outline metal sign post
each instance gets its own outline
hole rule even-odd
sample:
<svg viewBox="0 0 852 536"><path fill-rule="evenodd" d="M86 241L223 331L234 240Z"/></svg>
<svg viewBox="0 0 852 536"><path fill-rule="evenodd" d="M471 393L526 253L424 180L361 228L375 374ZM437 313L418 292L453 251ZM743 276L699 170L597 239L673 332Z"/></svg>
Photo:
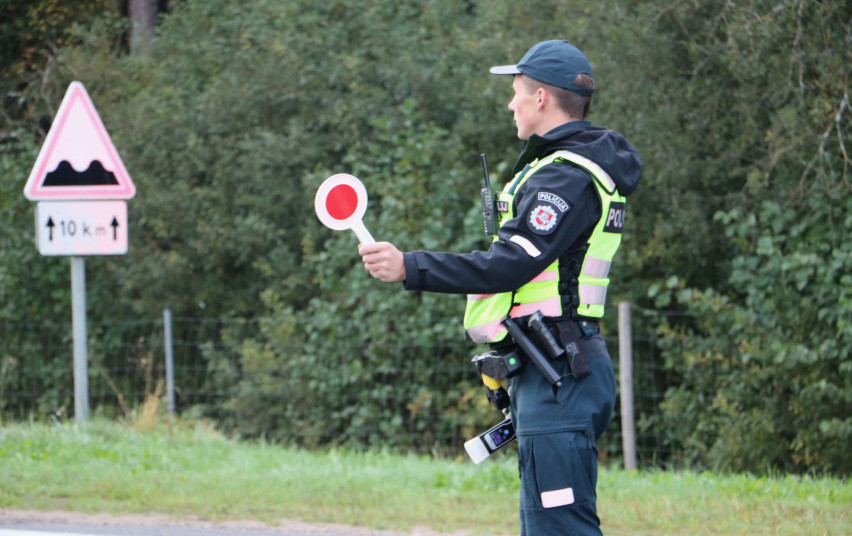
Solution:
<svg viewBox="0 0 852 536"><path fill-rule="evenodd" d="M75 418L77 422L84 422L88 420L89 413L87 336L85 262L83 257L73 256L71 260L72 306L73 355L74 369L74 404Z"/></svg>

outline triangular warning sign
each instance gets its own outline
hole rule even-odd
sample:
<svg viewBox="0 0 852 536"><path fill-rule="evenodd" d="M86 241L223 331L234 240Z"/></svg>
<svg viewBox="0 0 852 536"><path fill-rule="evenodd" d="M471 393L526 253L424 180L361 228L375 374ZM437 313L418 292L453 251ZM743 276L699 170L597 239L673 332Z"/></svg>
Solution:
<svg viewBox="0 0 852 536"><path fill-rule="evenodd" d="M82 83L76 81L71 83L56 115L24 189L25 196L32 200L113 199L129 199L135 195L136 189L119 156L102 121Z"/></svg>

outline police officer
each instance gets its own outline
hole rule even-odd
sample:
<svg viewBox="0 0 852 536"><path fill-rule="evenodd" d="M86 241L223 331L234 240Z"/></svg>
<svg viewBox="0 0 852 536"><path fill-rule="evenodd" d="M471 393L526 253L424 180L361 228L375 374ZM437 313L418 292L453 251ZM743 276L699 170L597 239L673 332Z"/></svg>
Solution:
<svg viewBox="0 0 852 536"><path fill-rule="evenodd" d="M385 282L402 281L406 290L469 294L464 324L471 339L499 348L513 346L500 320L509 315L521 326L529 315L541 310L547 326L567 352L551 364L563 378L561 388L552 386L535 367L527 366L510 381L511 412L518 437L521 480L520 518L523 535L601 535L596 508L597 440L609 424L617 392L611 360L599 331L598 320L603 316L609 269L623 232L626 199L638 186L642 165L639 155L620 133L595 126L585 120L595 87L591 66L581 51L565 40L539 42L515 65L492 67L492 74L512 75L513 97L507 107L513 112L518 137L526 142L514 169L514 176L500 194L496 205L500 216L498 232L488 250L462 254L419 250L403 253L387 241L358 247L369 274Z"/></svg>

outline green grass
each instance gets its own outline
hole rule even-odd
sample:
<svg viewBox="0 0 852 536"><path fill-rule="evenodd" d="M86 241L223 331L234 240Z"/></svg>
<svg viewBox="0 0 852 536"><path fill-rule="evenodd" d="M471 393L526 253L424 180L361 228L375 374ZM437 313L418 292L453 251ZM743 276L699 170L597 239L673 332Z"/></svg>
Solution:
<svg viewBox="0 0 852 536"><path fill-rule="evenodd" d="M97 421L84 426L70 425L8 424L0 428L0 508L58 509L91 513L152 513L216 520L258 520L274 525L285 519L352 524L387 530L408 530L421 525L442 531L468 530L471 534L518 534L516 456L504 454L477 467L464 459L450 460L376 452L358 453L342 451L313 452L255 442L234 442L202 425L138 427ZM852 534L852 486L842 480L823 478L722 476L705 473L652 471L635 473L601 468L599 480L599 508L606 535L756 534L837 535Z"/></svg>

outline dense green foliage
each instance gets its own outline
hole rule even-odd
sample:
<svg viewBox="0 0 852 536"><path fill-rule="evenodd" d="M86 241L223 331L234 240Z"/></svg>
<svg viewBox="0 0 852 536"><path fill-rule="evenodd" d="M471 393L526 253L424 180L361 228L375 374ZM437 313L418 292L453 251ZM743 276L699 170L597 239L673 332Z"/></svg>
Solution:
<svg viewBox="0 0 852 536"><path fill-rule="evenodd" d="M41 72L49 105L29 110L44 125L71 79L85 82L139 190L131 205L131 252L124 258L90 259L90 308L96 318L158 317L164 304L180 315L266 319L242 337L237 353L207 352L209 387L225 394L226 404L197 408L239 434L295 438L302 443L400 444L400 437L420 437L433 449L437 438L464 434L492 420L474 380L453 383L441 371L464 365L473 349L459 329L462 297L411 293L369 279L360 266L353 235L324 230L313 216L312 195L323 178L337 171L362 177L371 196L366 222L376 239L393 241L402 249L437 249L462 252L485 246L476 209L480 153L487 151L495 180L505 180L520 147L505 106L511 93L506 79L488 76L488 66L516 61L534 41L566 37L588 52L598 84L590 120L624 132L646 161L643 183L631 199L628 232L614 268L610 304L625 299L650 307L682 310L687 316L658 323L668 372L680 382L668 392L660 412L642 424L663 431L689 464L729 469L852 472L842 447L852 438L851 328L848 159L843 136L849 127L850 7L842 2L753 3L604 1L580 8L556 1L413 2L183 0L161 19L155 50L145 57L124 56L115 46L125 27L112 13L78 26ZM41 259L31 247L30 204L19 195L40 142L16 121L5 128L0 159L1 315L19 349L36 343L39 335L14 328L16 322L63 321L67 265L62 259ZM42 379L41 411L51 406L51 355L0 355L6 371L20 370L21 359L40 364L27 373Z"/></svg>
<svg viewBox="0 0 852 536"><path fill-rule="evenodd" d="M702 10L676 10L673 14L685 31L703 19L690 35L696 75L719 73L714 76L695 76L690 88L702 96L691 103L706 120L706 137L689 136L700 152L710 144L718 144L704 170L710 170L713 182L727 185L725 202L704 213L726 246L721 257L704 259L720 278L711 285L697 286L687 273L671 272L672 278L656 288L658 305L668 306L671 298L696 315L694 325L668 328L667 363L684 378L682 385L668 393L662 422L676 443L684 445L691 462L736 470L763 470L771 467L799 471L809 468L850 474L852 463L843 453L852 438L852 364L849 354L852 257L849 245L850 216L848 160L843 137L849 118L850 10L845 4L805 2L785 9L725 8L707 27ZM712 107L711 93L725 100ZM709 135L721 127L725 137Z"/></svg>
<svg viewBox="0 0 852 536"><path fill-rule="evenodd" d="M669 350L669 359L686 362L675 367L683 371L683 385L671 393L663 406L672 437L686 443L691 461L703 461L734 470L775 467L786 470L815 466L844 474L852 473L852 462L846 452L852 438L849 409L852 398L852 363L850 359L852 295L852 248L847 238L852 222L852 203L847 195L822 192L813 196L799 212L765 200L756 215L745 216L737 210L719 216L728 223L727 234L743 251L732 262L730 281L740 289L739 300L714 290L680 292L677 299L690 304L699 319L691 337L671 335L684 343ZM703 424L697 427L687 423L682 416L691 415ZM815 184L811 191L816 194L821 186Z"/></svg>

